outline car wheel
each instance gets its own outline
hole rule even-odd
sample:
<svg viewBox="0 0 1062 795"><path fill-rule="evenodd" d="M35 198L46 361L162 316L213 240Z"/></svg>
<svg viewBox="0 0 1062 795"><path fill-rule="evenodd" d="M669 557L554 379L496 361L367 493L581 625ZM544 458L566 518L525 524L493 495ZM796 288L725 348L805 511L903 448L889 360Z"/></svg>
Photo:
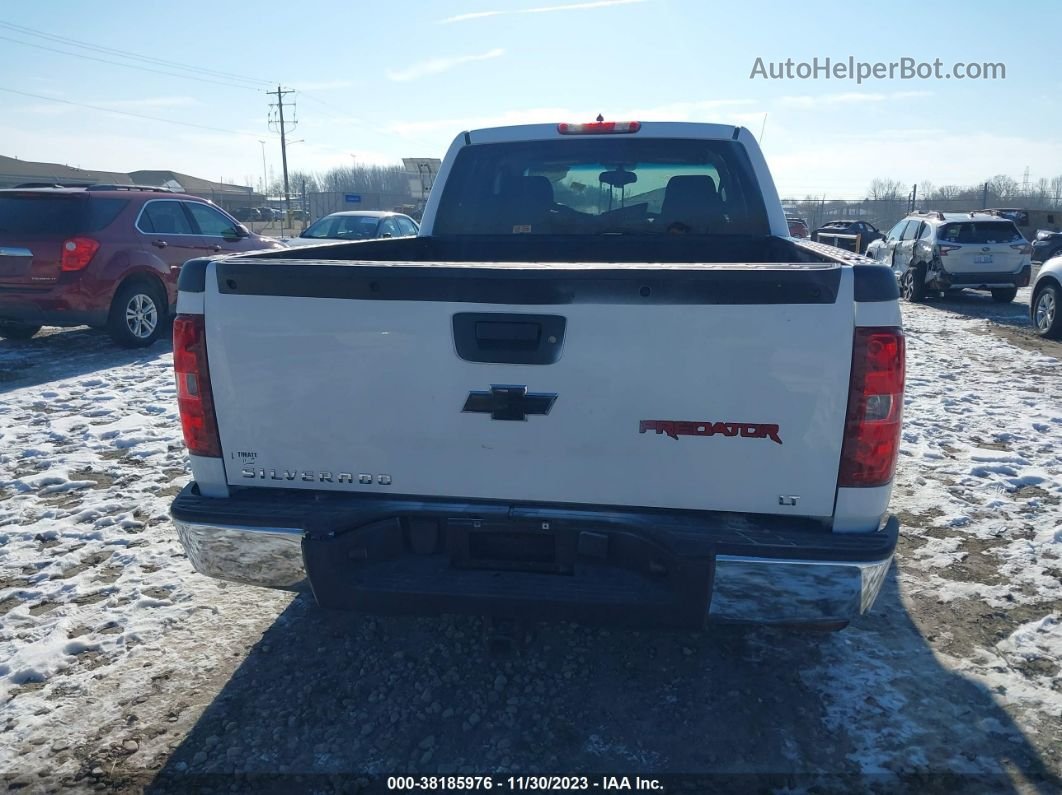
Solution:
<svg viewBox="0 0 1062 795"><path fill-rule="evenodd" d="M161 292L158 287L147 282L139 281L124 284L117 293L113 302L108 322L108 330L114 342L123 347L129 348L148 347L158 340L165 328L167 311L164 300L159 297Z"/></svg>
<svg viewBox="0 0 1062 795"><path fill-rule="evenodd" d="M1038 335L1050 339L1062 339L1062 312L1060 312L1060 303L1062 303L1062 292L1056 285L1048 284L1038 290L1031 304L1031 313L1034 329Z"/></svg>
<svg viewBox="0 0 1062 795"><path fill-rule="evenodd" d="M912 303L920 303L926 299L926 264L919 263L907 269L901 277L901 294L905 301Z"/></svg>
<svg viewBox="0 0 1062 795"><path fill-rule="evenodd" d="M16 340L30 340L43 326L15 322L0 322L0 338Z"/></svg>
<svg viewBox="0 0 1062 795"><path fill-rule="evenodd" d="M1000 303L1009 303L1013 301L1017 294L1017 288L1000 288L990 290L993 301Z"/></svg>

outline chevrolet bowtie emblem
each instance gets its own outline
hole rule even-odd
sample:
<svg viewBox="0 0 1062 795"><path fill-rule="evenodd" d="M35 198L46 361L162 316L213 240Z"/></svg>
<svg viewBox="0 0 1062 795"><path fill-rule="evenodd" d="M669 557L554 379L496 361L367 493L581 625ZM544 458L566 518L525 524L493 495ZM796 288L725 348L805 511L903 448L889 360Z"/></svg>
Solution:
<svg viewBox="0 0 1062 795"><path fill-rule="evenodd" d="M548 415L558 395L546 393L528 393L526 386L512 385L492 385L489 391L476 391L470 392L462 410L464 412L489 413L492 420L526 421L528 415Z"/></svg>

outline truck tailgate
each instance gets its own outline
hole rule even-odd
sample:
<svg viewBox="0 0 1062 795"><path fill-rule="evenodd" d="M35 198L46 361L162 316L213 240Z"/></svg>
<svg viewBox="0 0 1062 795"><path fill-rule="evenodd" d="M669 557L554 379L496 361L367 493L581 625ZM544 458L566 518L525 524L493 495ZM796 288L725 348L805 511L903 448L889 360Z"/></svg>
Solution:
<svg viewBox="0 0 1062 795"><path fill-rule="evenodd" d="M833 512L850 374L854 320L852 270L833 265L769 266L447 266L221 261L209 266L205 298L207 350L227 480L231 485L603 505L657 507L828 517Z"/></svg>

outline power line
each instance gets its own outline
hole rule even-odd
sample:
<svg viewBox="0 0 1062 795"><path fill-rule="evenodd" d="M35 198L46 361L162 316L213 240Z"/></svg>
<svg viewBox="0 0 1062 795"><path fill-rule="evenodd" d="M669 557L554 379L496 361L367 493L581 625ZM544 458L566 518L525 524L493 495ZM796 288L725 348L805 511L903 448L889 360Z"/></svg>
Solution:
<svg viewBox="0 0 1062 795"><path fill-rule="evenodd" d="M355 116L345 113L345 109L321 99L305 91L299 90L300 96L326 107L335 109L344 112L343 116L325 111L320 111L325 115L340 121L355 123L386 137L394 137L394 132L368 121L362 117ZM408 139L430 148L437 146L437 142L430 142L426 139L415 135L406 135Z"/></svg>
<svg viewBox="0 0 1062 795"><path fill-rule="evenodd" d="M0 86L0 91L52 102L90 109L102 112L126 116L163 123L216 132L220 132L242 136L253 137L252 134L228 129L186 122L113 109L100 106L36 94Z"/></svg>
<svg viewBox="0 0 1062 795"><path fill-rule="evenodd" d="M0 39L35 48L69 56L146 72L151 72L190 80L246 90L258 90L250 86L231 83L190 75L185 75L133 64L125 64L120 62L74 52L70 52L34 43L24 41L0 35Z"/></svg>
<svg viewBox="0 0 1062 795"><path fill-rule="evenodd" d="M20 33L50 40L65 44L131 59L203 74L260 85L269 84L268 80L183 64L179 62L139 54L120 49L107 47L62 36L0 20L0 26Z"/></svg>

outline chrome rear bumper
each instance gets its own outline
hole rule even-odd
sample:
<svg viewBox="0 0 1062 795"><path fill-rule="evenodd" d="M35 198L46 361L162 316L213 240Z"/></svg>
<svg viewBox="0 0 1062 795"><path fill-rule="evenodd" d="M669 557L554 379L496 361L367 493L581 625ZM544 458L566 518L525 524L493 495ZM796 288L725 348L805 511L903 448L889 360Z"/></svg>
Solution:
<svg viewBox="0 0 1062 795"><path fill-rule="evenodd" d="M178 535L188 557L196 571L210 577L264 587L288 590L302 590L305 586L305 571L301 550L302 530L294 528L245 527L184 522L174 519Z"/></svg>
<svg viewBox="0 0 1062 795"><path fill-rule="evenodd" d="M881 588L893 558L891 550L883 558L867 561L823 560L719 554L714 556L707 610L700 614L705 620L773 624L833 624L846 622L870 610ZM195 570L208 576L257 586L300 591L308 586L302 546L304 530L293 527L252 527L175 519L179 537ZM544 578L537 582L547 583L554 575L505 572L505 578ZM429 612L447 612L445 595L435 601ZM893 516L883 531L895 538L899 522ZM475 596L464 593L458 611L467 612L470 598L477 605ZM482 603L482 612L492 612L490 603ZM400 594L409 601L410 592Z"/></svg>
<svg viewBox="0 0 1062 795"><path fill-rule="evenodd" d="M782 624L848 621L868 611L876 599L893 558L872 562L798 561L747 557L719 556L715 562L715 573L708 613L708 620Z"/></svg>

